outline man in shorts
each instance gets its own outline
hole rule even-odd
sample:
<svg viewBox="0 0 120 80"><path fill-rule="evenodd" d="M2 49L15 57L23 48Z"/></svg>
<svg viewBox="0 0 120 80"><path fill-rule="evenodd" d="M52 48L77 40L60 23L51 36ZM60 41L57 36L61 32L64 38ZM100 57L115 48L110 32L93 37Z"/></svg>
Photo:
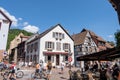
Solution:
<svg viewBox="0 0 120 80"><path fill-rule="evenodd" d="M40 66L38 62L36 65L36 73L39 73Z"/></svg>
<svg viewBox="0 0 120 80"><path fill-rule="evenodd" d="M51 71L52 69L52 65L51 61L48 61L46 68L47 66L47 79L50 80Z"/></svg>

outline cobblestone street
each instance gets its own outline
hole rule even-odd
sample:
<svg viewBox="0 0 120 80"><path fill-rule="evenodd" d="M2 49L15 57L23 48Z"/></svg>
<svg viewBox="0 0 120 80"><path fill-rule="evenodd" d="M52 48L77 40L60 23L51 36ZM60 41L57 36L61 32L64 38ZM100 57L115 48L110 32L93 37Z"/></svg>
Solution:
<svg viewBox="0 0 120 80"><path fill-rule="evenodd" d="M53 68L52 70L52 74L50 80L69 80L69 72L68 74L69 68L64 68L64 73L62 74L60 73L60 69L58 68ZM32 73L36 70L33 68L24 68L26 69L22 69L24 73L24 77L19 79L16 80L32 80L31 77L31 73ZM79 69L77 68L71 68L72 71ZM34 79L37 80L45 80L43 79ZM0 76L0 80L2 80L2 76Z"/></svg>

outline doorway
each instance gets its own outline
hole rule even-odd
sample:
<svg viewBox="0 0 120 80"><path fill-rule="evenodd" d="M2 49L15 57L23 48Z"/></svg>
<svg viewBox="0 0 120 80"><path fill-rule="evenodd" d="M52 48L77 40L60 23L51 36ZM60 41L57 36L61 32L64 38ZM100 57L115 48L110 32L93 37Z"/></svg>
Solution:
<svg viewBox="0 0 120 80"><path fill-rule="evenodd" d="M56 65L59 65L59 55L56 55Z"/></svg>

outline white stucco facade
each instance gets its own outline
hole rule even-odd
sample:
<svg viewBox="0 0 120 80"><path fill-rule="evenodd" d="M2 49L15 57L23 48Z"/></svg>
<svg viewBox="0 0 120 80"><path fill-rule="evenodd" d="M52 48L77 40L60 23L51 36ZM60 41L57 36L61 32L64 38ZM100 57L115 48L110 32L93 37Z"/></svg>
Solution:
<svg viewBox="0 0 120 80"><path fill-rule="evenodd" d="M31 45L35 43L37 43L37 45L38 49L34 52L34 49L32 53L27 53L26 56L28 55L32 55L32 56L36 55L37 62L40 62L38 61L43 60L45 66L49 59L52 62L53 66L59 66L62 61L68 61L69 53L70 52L73 54L69 56L73 58L72 59L71 64L74 64L74 43L71 37L70 36L61 25L57 24L59 25L57 25L53 28L47 32L47 31L44 32L38 36L37 37L37 38L27 44L28 45L26 46ZM44 36L40 36L42 35L44 34ZM57 33L57 37L56 35ZM34 61L33 59L32 61Z"/></svg>
<svg viewBox="0 0 120 80"><path fill-rule="evenodd" d="M6 50L7 41L9 29L11 22L4 13L0 10L0 50Z"/></svg>

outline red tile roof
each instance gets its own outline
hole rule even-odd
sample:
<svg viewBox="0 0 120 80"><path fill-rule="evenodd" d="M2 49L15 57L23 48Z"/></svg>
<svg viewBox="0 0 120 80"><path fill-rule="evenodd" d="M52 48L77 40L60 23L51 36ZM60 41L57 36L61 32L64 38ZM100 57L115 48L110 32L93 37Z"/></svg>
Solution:
<svg viewBox="0 0 120 80"><path fill-rule="evenodd" d="M79 45L83 43L84 43L85 37L87 33L87 31L82 32L77 34L72 35L72 37L74 41L74 45Z"/></svg>
<svg viewBox="0 0 120 80"><path fill-rule="evenodd" d="M74 44L77 45L83 44L84 43L87 32L89 32L91 36L97 45L97 42L95 41L100 41L105 43L105 47L110 48L114 48L106 42L103 38L97 35L93 32L89 30L85 29L83 29L80 33L72 35L73 41L74 39Z"/></svg>

